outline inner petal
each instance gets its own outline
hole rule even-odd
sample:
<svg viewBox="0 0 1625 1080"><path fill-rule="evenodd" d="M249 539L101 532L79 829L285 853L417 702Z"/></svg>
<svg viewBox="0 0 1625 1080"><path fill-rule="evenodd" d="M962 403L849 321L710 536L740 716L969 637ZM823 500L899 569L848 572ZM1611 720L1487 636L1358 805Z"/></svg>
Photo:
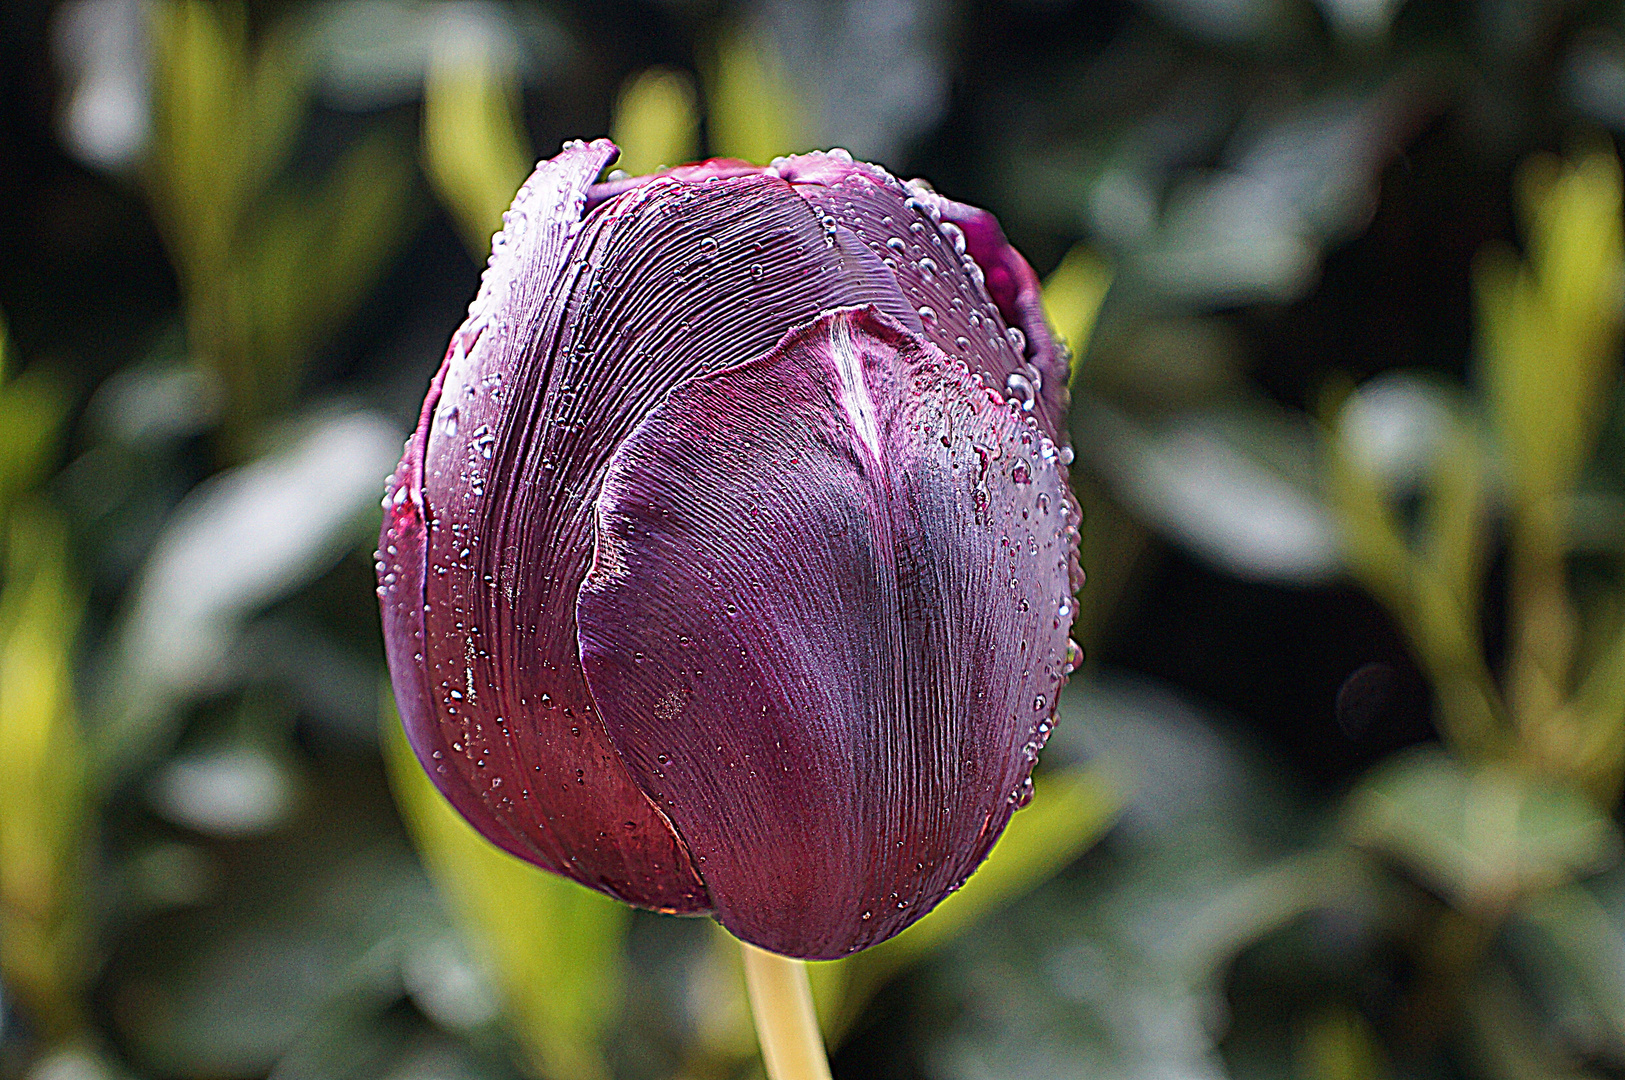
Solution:
<svg viewBox="0 0 1625 1080"><path fill-rule="evenodd" d="M613 458L597 503L597 551L576 605L582 662L599 714L632 774L668 816L694 855L718 916L737 936L775 951L806 957L837 957L898 932L959 885L979 863L1019 802L1067 668L1071 568L1076 561L1054 446L1032 417L990 393L958 362L873 307L826 313L759 358L684 383L632 433Z"/></svg>

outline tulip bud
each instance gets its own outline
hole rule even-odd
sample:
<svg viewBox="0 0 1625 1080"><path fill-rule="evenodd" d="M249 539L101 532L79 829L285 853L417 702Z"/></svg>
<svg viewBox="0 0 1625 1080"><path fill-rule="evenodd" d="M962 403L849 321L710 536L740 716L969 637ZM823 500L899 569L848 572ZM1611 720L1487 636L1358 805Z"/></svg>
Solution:
<svg viewBox="0 0 1625 1080"><path fill-rule="evenodd" d="M385 501L379 586L390 667L408 739L440 790L491 841L523 859L634 904L674 913L711 913L742 940L792 957L836 958L899 933L969 877L1030 791L1029 776L1068 671L1078 514L1065 478L1065 365L1043 321L1037 279L988 215L835 152L783 159L764 169L722 159L594 186L615 147L576 143L537 168L508 213L468 319L455 335Z"/></svg>

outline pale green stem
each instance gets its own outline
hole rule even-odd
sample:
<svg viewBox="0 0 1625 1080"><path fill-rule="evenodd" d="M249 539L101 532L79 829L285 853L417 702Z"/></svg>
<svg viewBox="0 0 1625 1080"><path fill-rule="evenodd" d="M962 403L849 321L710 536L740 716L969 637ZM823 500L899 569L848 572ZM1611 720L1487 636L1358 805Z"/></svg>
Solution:
<svg viewBox="0 0 1625 1080"><path fill-rule="evenodd" d="M805 962L788 958L742 943L744 969L748 992L768 1080L832 1080L827 1057L815 1012Z"/></svg>

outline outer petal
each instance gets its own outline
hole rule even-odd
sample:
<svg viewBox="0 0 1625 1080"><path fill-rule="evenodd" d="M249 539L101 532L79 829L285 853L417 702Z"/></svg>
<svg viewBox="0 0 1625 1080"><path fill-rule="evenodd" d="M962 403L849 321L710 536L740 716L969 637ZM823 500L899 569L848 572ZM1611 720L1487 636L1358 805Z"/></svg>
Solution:
<svg viewBox="0 0 1625 1080"><path fill-rule="evenodd" d="M734 159L724 158L713 158L704 161L675 167L664 172L637 176L626 176L593 185L589 190L584 210L589 213L606 202L662 178L696 182L708 179L771 174L770 170Z"/></svg>
<svg viewBox="0 0 1625 1080"><path fill-rule="evenodd" d="M518 193L505 230L495 238L493 253L468 319L454 337L441 368L432 381L417 428L387 489L378 559L380 604L387 657L399 711L411 746L438 789L486 838L511 853L554 870L560 869L526 832L492 809L480 790L466 783L448 761L452 739L441 724L437 709L437 693L424 660L427 621L437 638L446 630L429 603L429 533L434 518L424 491L424 462L431 427L448 374L479 340L527 261L544 273L557 266L567 248L572 224L580 218L580 201L587 186L616 151L601 140L593 144L569 146L557 157L541 164Z"/></svg>
<svg viewBox="0 0 1625 1080"><path fill-rule="evenodd" d="M827 307L873 301L902 316L909 311L887 278L873 272L868 251L843 249L786 183L770 175L712 176L698 182L662 177L618 195L582 220L587 184L608 150L578 172L569 199L543 207L526 198L510 213L509 230L521 239L502 243L469 322L455 339L424 446L426 665L446 789L479 801L471 821L493 816L533 861L636 904L691 913L709 907L705 886L683 843L629 775L602 725L580 667L575 621L575 599L591 557L594 502L610 456L650 409L685 379L762 354L792 325Z"/></svg>
<svg viewBox="0 0 1625 1080"><path fill-rule="evenodd" d="M957 227L966 240L966 252L982 270L986 288L1008 325L1021 329L1025 340L1024 359L1038 374L1037 384L1047 429L1065 435L1064 417L1068 404L1068 360L1053 338L1044 315L1040 282L1028 263L1006 239L994 215L985 210L930 194L926 198L939 211L941 223Z"/></svg>
<svg viewBox="0 0 1625 1080"><path fill-rule="evenodd" d="M1066 370L1044 320L1037 277L1005 239L992 214L939 197L920 181L905 185L878 166L853 161L842 151L793 156L776 163L776 170L843 230L849 230L881 258L913 305L924 314L925 335L944 352L960 357L992 386L1037 414L1047 435L1065 444Z"/></svg>
<svg viewBox="0 0 1625 1080"><path fill-rule="evenodd" d="M775 951L805 957L838 957L894 934L925 913L974 870L1023 798L1066 668L1073 541L1055 449L1031 417L982 387L963 365L872 308L834 312L792 332L767 355L683 384L620 446L598 499L596 556L577 605L582 658L600 713L634 776L657 799L696 857L718 917L735 935Z"/></svg>

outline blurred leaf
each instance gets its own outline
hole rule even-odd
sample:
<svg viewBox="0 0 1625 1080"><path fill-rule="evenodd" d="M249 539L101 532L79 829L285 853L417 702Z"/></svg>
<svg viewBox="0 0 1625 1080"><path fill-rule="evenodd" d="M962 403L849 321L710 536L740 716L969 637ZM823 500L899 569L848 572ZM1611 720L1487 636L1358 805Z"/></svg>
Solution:
<svg viewBox="0 0 1625 1080"><path fill-rule="evenodd" d="M1595 1074L1557 1053L1542 1038L1526 1002L1520 996L1512 976L1501 964L1491 964L1473 980L1464 1009L1464 1058L1475 1074L1491 1080L1582 1080Z"/></svg>
<svg viewBox="0 0 1625 1080"><path fill-rule="evenodd" d="M0 517L1 521L13 499L40 481L54 451L68 407L67 395L51 377L42 372L30 371L11 377L5 324L0 320L0 430L6 434L0 446Z"/></svg>
<svg viewBox="0 0 1625 1080"><path fill-rule="evenodd" d="M266 200L258 228L244 238L241 253L243 271L235 301L248 311L246 346L254 361L250 370L224 372L232 383L252 382L235 395L251 402L257 415L271 415L285 407L298 389L300 367L315 347L343 325L411 235L416 212L409 157L397 134L378 128L353 147L314 191L286 189Z"/></svg>
<svg viewBox="0 0 1625 1080"><path fill-rule="evenodd" d="M1063 760L1085 754L1121 781L1128 798L1121 817L1103 843L1025 900L998 910L944 949L922 983L922 1029L909 1033L923 1043L927 1074L945 1080L1011 1080L1039 1076L1065 1080L1219 1080L1230 1075L1218 1051L1226 965L1240 950L1304 912L1357 895L1348 861L1312 853L1280 860L1310 843L1316 829L1287 773L1237 740L1222 724L1155 684L1097 670L1065 688L1056 731L1044 753Z"/></svg>
<svg viewBox="0 0 1625 1080"><path fill-rule="evenodd" d="M250 46L246 10L237 0L160 0L153 21L155 89L155 124L149 166L155 203L189 292L208 290L210 276L221 272L242 214L287 161L305 105L308 79L303 57L292 35L281 25L264 34L256 49Z"/></svg>
<svg viewBox="0 0 1625 1080"><path fill-rule="evenodd" d="M704 76L710 154L764 165L776 157L804 149L799 97L788 83L780 63L767 42L741 26L725 28L717 38Z"/></svg>
<svg viewBox="0 0 1625 1080"><path fill-rule="evenodd" d="M1311 30L1312 24L1304 11L1284 0L1147 0L1147 6L1185 31L1217 45L1237 47L1278 48L1298 39Z"/></svg>
<svg viewBox="0 0 1625 1080"><path fill-rule="evenodd" d="M410 749L386 689L382 736L391 782L402 811L430 871L474 951L481 959L502 995L513 1032L525 1048L538 1075L589 1079L609 1075L601 1046L618 1014L624 976L623 948L629 911L625 905L504 853L480 836L439 794Z"/></svg>
<svg viewBox="0 0 1625 1080"><path fill-rule="evenodd" d="M650 67L627 79L617 99L609 136L622 151L616 166L633 175L641 175L694 160L698 155L698 119L696 93L692 79L685 72L663 67Z"/></svg>
<svg viewBox="0 0 1625 1080"><path fill-rule="evenodd" d="M1413 74L1394 77L1380 90L1359 95L1336 95L1253 118L1236 133L1220 168L1202 173L1187 169L1167 191L1156 227L1120 257L1120 270L1132 286L1192 307L1291 301L1305 295L1316 283L1322 250L1363 230L1375 207L1378 175L1423 106L1423 87Z"/></svg>
<svg viewBox="0 0 1625 1080"><path fill-rule="evenodd" d="M449 40L477 36L527 79L567 79L573 57L570 36L553 11L536 5L508 0L361 0L307 5L302 13L308 36L307 44L323 99L339 109L360 114L394 108L420 99L429 67Z"/></svg>
<svg viewBox="0 0 1625 1080"><path fill-rule="evenodd" d="M823 1025L833 1042L849 1031L874 993L903 969L929 955L976 924L988 912L1025 895L1062 870L1101 837L1114 821L1124 800L1107 769L1089 766L1043 773L1034 778L1035 796L1031 806L1015 815L981 867L959 889L913 926L891 939L845 960L813 964L809 967Z"/></svg>
<svg viewBox="0 0 1625 1080"><path fill-rule="evenodd" d="M1121 501L1142 519L1226 571L1245 578L1308 584L1328 580L1342 567L1336 523L1317 498L1304 465L1313 460L1311 431L1281 411L1263 406L1230 414L1195 411L1144 425L1097 398L1081 394L1074 399L1072 426L1081 454Z"/></svg>
<svg viewBox="0 0 1625 1080"><path fill-rule="evenodd" d="M1621 842L1614 824L1578 792L1550 781L1521 775L1494 763L1471 769L1434 747L1421 747L1396 756L1368 774L1349 797L1345 827L1352 842L1393 859L1453 903L1492 921L1505 914L1518 899L1603 869L1618 857Z"/></svg>
<svg viewBox="0 0 1625 1080"><path fill-rule="evenodd" d="M73 649L84 601L69 579L65 531L53 510L41 501L21 504L7 522L6 585L0 593L0 975L49 1042L71 1036L83 1021L81 999L87 972L87 915L83 893L84 831L90 822L84 778L84 752L73 702Z"/></svg>
<svg viewBox="0 0 1625 1080"><path fill-rule="evenodd" d="M1046 317L1072 353L1075 379L1077 360L1087 351L1097 317L1110 285L1112 274L1108 263L1083 243L1073 246L1044 283L1043 300Z"/></svg>
<svg viewBox="0 0 1625 1080"><path fill-rule="evenodd" d="M288 444L250 464L220 473L193 490L171 516L147 560L112 646L110 671L105 672L91 737L93 775L99 784L115 784L142 769L173 735L183 706L242 675L230 665L243 622L264 606L299 589L357 543L360 521L373 519L380 482L399 457L400 430L371 413L359 411L312 417Z"/></svg>
<svg viewBox="0 0 1625 1080"><path fill-rule="evenodd" d="M422 128L424 168L431 184L456 221L474 258L483 263L490 250L492 234L501 227L503 215L535 162L522 118L519 81L516 69L479 34L465 34L441 45L432 59L426 81Z"/></svg>
<svg viewBox="0 0 1625 1080"><path fill-rule="evenodd" d="M167 0L156 7L152 27L154 55L154 126L149 163L155 208L181 275L189 291L205 289L211 275L219 273L245 196L238 181L242 160L239 141L238 92L249 81L246 12L241 2L212 3L207 0Z"/></svg>
<svg viewBox="0 0 1625 1080"><path fill-rule="evenodd" d="M1486 394L1505 452L1515 494L1528 505L1570 490L1593 445L1616 375L1621 332L1621 291L1625 286L1625 229L1621 219L1622 184L1619 162L1611 150L1602 150L1567 164L1542 155L1525 162L1518 175L1529 261L1520 266L1504 247L1485 250L1475 268L1480 359Z"/></svg>
<svg viewBox="0 0 1625 1080"><path fill-rule="evenodd" d="M1501 749L1507 736L1500 693L1485 660L1479 629L1479 600L1487 546L1488 482L1483 450L1459 403L1446 391L1411 375L1396 375L1375 380L1347 395L1323 447L1326 490L1339 518L1348 565L1360 582L1397 616L1439 699L1440 728L1454 749L1475 755ZM1417 528L1407 529L1400 508L1420 494Z"/></svg>
<svg viewBox="0 0 1625 1080"><path fill-rule="evenodd" d="M309 800L293 826L258 841L241 841L217 851L219 898L210 903L152 913L123 928L110 943L111 954L100 976L119 1048L144 1074L203 1079L265 1075L292 1051L318 1040L331 1024L356 1024L363 1016L387 1021L386 1011L403 997L403 973L415 952L450 932L402 835L375 769L335 769L315 779ZM359 1060L365 1052L366 1040L357 1037L351 1047Z"/></svg>
<svg viewBox="0 0 1625 1080"><path fill-rule="evenodd" d="M1403 4L1403 0L1317 0L1317 4L1334 30L1343 38L1351 43L1362 44L1381 40L1388 32L1395 14Z"/></svg>
<svg viewBox="0 0 1625 1080"><path fill-rule="evenodd" d="M1341 1008L1319 1014L1312 1019L1304 1033L1299 1050L1302 1073L1309 1080L1380 1080L1388 1074L1376 1034L1360 1014L1352 1009Z"/></svg>
<svg viewBox="0 0 1625 1080"><path fill-rule="evenodd" d="M1612 918L1597 894L1581 885L1567 885L1533 897L1518 908L1508 935L1508 946L1518 973L1564 1043L1578 1056L1600 1063L1625 1064L1625 937L1616 915Z"/></svg>

